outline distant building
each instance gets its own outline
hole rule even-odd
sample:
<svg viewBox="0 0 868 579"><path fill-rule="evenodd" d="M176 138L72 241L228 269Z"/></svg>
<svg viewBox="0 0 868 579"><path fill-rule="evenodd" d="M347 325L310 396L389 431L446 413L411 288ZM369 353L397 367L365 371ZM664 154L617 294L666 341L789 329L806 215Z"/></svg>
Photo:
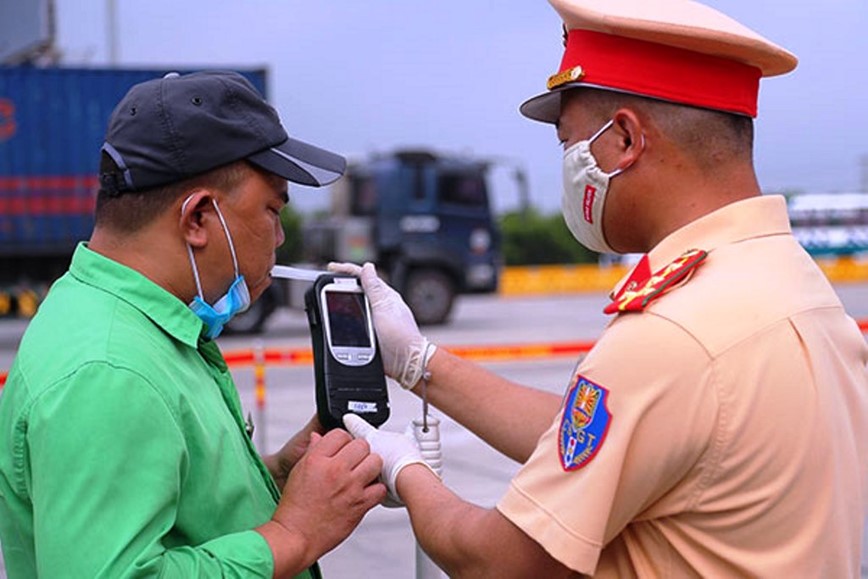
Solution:
<svg viewBox="0 0 868 579"><path fill-rule="evenodd" d="M826 255L849 255L868 252L868 192L863 193L815 193L793 194L787 196L788 210L794 235L810 254L819 256Z"/></svg>

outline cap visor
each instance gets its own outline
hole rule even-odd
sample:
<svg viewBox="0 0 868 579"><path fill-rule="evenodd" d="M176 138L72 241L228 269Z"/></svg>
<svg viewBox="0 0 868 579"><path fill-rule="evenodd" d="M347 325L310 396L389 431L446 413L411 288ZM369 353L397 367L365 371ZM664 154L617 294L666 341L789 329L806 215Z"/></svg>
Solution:
<svg viewBox="0 0 868 579"><path fill-rule="evenodd" d="M578 88L600 90L625 94L630 94L656 100L665 100L656 97L652 97L624 90L581 82L565 84L549 91L530 98L520 105L519 110L521 114L532 120L553 124L557 124L561 113L562 92Z"/></svg>
<svg viewBox="0 0 868 579"><path fill-rule="evenodd" d="M520 105L519 110L522 115L532 120L552 124L556 124L560 116L561 100L561 93L564 89L560 87L550 91L540 94L529 99Z"/></svg>
<svg viewBox="0 0 868 579"><path fill-rule="evenodd" d="M342 176L346 168L346 159L342 156L289 137L283 143L248 156L247 160L265 170L298 184L316 187L328 185Z"/></svg>

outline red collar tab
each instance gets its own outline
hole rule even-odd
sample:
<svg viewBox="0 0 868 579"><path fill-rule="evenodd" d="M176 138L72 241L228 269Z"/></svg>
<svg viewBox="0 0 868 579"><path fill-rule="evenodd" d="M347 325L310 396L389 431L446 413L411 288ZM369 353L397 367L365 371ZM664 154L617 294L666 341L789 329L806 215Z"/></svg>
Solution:
<svg viewBox="0 0 868 579"><path fill-rule="evenodd" d="M632 270L629 277L620 288L617 293L610 294L610 298L614 301L618 301L626 291L633 291L638 287L645 284L652 275L650 268L650 262L646 253Z"/></svg>
<svg viewBox="0 0 868 579"><path fill-rule="evenodd" d="M730 59L671 46L583 29L573 29L568 32L566 47L558 73L549 78L548 90L573 82L612 89L693 106L741 114L756 118L759 83L762 74L760 68Z"/></svg>
<svg viewBox="0 0 868 579"><path fill-rule="evenodd" d="M709 252L702 250L694 249L685 253L665 267L651 275L645 275L649 270L647 256L639 263L621 290L604 309L604 313L609 314L625 312L636 312L644 310L650 302L681 283L686 282L689 277L707 256Z"/></svg>

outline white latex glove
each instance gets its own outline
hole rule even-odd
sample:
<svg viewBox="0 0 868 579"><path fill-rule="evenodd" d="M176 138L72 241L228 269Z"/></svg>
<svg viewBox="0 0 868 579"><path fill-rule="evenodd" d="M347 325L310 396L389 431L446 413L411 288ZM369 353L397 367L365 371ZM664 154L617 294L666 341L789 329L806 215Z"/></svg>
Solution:
<svg viewBox="0 0 868 579"><path fill-rule="evenodd" d="M383 459L383 465L380 477L389 490L385 506L404 506L398 494L396 488L397 477L403 468L412 464L422 464L439 476L425 461L422 455L418 444L410 433L398 433L378 430L360 417L351 413L343 415L344 425L354 438L361 438L367 441L372 453L378 454Z"/></svg>
<svg viewBox="0 0 868 579"><path fill-rule="evenodd" d="M411 311L398 292L378 277L373 264L365 263L363 267L350 263L331 263L327 266L329 271L348 274L359 278L370 303L375 328L383 361L385 373L396 380L405 389L412 389L421 379L427 363L436 348L420 332Z"/></svg>

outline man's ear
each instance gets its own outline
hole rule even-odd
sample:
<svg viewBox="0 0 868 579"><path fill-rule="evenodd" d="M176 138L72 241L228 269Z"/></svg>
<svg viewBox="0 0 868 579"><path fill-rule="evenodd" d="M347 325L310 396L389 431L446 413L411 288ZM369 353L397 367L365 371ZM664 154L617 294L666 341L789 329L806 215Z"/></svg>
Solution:
<svg viewBox="0 0 868 579"><path fill-rule="evenodd" d="M179 227L183 233L185 241L194 248L200 248L206 246L208 241L208 231L204 223L214 214L213 203L213 195L207 189L197 189L189 194L181 204Z"/></svg>
<svg viewBox="0 0 868 579"><path fill-rule="evenodd" d="M646 145L644 127L641 120L633 110L626 108L621 108L613 116L613 128L619 139L620 158L617 167L623 170L633 165L643 152Z"/></svg>

